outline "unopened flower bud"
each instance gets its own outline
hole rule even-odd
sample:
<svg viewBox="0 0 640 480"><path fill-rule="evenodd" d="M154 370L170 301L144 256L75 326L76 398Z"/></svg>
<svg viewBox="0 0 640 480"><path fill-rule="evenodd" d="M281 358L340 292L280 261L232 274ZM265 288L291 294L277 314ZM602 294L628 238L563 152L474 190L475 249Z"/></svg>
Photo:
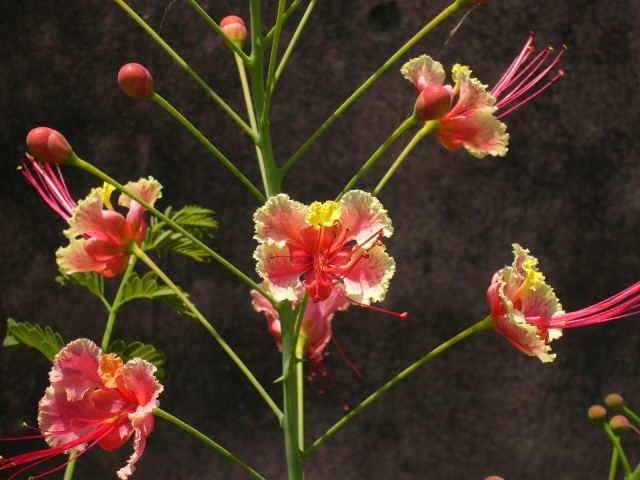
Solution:
<svg viewBox="0 0 640 480"><path fill-rule="evenodd" d="M118 73L118 82L122 90L128 95L135 98L149 98L154 92L154 82L148 70L138 63L130 63L123 66Z"/></svg>
<svg viewBox="0 0 640 480"><path fill-rule="evenodd" d="M605 399L605 405L610 409L616 411L621 410L624 405L624 400L619 394L613 393L608 395Z"/></svg>
<svg viewBox="0 0 640 480"><path fill-rule="evenodd" d="M610 419L609 424L611 428L615 435L620 436L624 435L630 426L628 419L622 415L616 415Z"/></svg>
<svg viewBox="0 0 640 480"><path fill-rule="evenodd" d="M448 89L439 84L431 84L422 90L418 97L415 106L415 112L421 120L425 121L438 119L442 117L448 112L451 105L451 95Z"/></svg>
<svg viewBox="0 0 640 480"><path fill-rule="evenodd" d="M225 34L240 48L244 47L247 35L247 30L244 21L238 16L231 15L224 18L220 23L220 27Z"/></svg>
<svg viewBox="0 0 640 480"><path fill-rule="evenodd" d="M27 145L29 150L38 160L59 164L65 163L73 153L73 150L63 135L56 131L47 127L39 127L30 131L27 136Z"/></svg>
<svg viewBox="0 0 640 480"><path fill-rule="evenodd" d="M594 405L589 408L588 412L588 416L591 421L595 423L601 424L606 421L606 409L600 405Z"/></svg>
<svg viewBox="0 0 640 480"><path fill-rule="evenodd" d="M489 477L488 477L484 480L505 480L501 477L495 476L491 476Z"/></svg>

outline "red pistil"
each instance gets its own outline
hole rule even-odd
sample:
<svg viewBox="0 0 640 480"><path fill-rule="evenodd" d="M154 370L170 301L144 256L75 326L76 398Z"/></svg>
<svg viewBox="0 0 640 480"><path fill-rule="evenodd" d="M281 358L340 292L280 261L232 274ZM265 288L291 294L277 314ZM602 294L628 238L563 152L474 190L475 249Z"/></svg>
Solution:
<svg viewBox="0 0 640 480"><path fill-rule="evenodd" d="M550 63L545 62L554 50L551 46L539 53L532 60L528 59L535 50L531 44L534 38L534 33L532 32L523 50L512 63L503 76L492 89L491 92L498 100L495 106L500 110L498 119L503 117L540 94L564 74L561 69L554 77L541 87L513 105L512 104L530 91L541 82L560 60L567 47L563 45L562 49L558 55L554 57ZM506 111L502 111L506 106L510 106ZM511 89L507 94L503 92Z"/></svg>

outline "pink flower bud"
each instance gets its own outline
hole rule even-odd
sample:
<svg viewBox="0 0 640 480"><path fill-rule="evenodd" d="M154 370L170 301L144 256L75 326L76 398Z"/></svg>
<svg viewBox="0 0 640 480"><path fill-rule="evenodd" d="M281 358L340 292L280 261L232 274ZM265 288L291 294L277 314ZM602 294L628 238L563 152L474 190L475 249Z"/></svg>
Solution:
<svg viewBox="0 0 640 480"><path fill-rule="evenodd" d="M421 120L425 121L438 119L442 117L448 112L451 105L451 94L445 87L439 84L431 84L422 90L415 104L415 112Z"/></svg>
<svg viewBox="0 0 640 480"><path fill-rule="evenodd" d="M73 153L72 148L62 134L54 130L47 127L38 127L30 131L27 136L27 145L29 150L38 160L59 164L65 163Z"/></svg>
<svg viewBox="0 0 640 480"><path fill-rule="evenodd" d="M231 15L224 18L220 23L220 27L225 34L240 48L244 47L247 35L247 30L244 21L238 16Z"/></svg>
<svg viewBox="0 0 640 480"><path fill-rule="evenodd" d="M118 82L122 90L128 95L135 98L149 98L154 92L154 83L150 74L146 68L137 63L130 63L123 66L118 73Z"/></svg>
<svg viewBox="0 0 640 480"><path fill-rule="evenodd" d="M625 416L621 415L616 415L609 420L609 425L614 433L618 436L622 436L629 429L630 425L628 420Z"/></svg>

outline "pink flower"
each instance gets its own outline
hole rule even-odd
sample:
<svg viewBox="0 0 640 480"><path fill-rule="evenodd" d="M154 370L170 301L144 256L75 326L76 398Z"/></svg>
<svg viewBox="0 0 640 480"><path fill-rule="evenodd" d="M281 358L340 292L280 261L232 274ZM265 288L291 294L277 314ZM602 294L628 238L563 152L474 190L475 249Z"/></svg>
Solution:
<svg viewBox="0 0 640 480"><path fill-rule="evenodd" d="M124 364L115 354L102 355L99 347L88 339L79 339L70 343L57 354L49 378L52 385L45 390L45 396L40 400L38 419L41 435L26 438L43 438L51 448L0 460L0 471L23 466L8 479L11 480L23 472L60 454L79 453L78 457L97 444L105 450L114 450L122 446L134 434L134 452L125 466L116 473L121 480L126 480L135 470L134 465L144 451L147 438L154 426L153 410L159 407L157 397L164 390L154 376L155 366L137 357ZM39 478L63 468L66 463L43 474L29 478Z"/></svg>
<svg viewBox="0 0 640 480"><path fill-rule="evenodd" d="M546 284L543 275L537 269L538 260L518 245L513 244L515 259L511 267L505 267L494 275L487 293L494 328L505 337L517 348L528 355L537 356L542 362L552 362L556 354L550 354L551 349L548 344L562 335L562 329L590 325L627 317L640 312L640 281L622 292L594 305L574 312L564 313L560 304L551 287Z"/></svg>
<svg viewBox="0 0 640 480"><path fill-rule="evenodd" d="M308 355L311 362L317 365L321 365L324 355L324 349L332 337L331 323L335 312L344 311L349 307L350 301L333 291L325 301L307 304L300 330L300 338L304 345L304 353ZM281 326L278 312L268 300L256 290L251 290L252 304L256 312L264 312L267 318L269 331L275 339L280 350L282 350L282 341ZM300 281L295 290L298 299L293 303L292 308L296 308L304 293L304 287ZM322 366L319 370L324 371Z"/></svg>
<svg viewBox="0 0 640 480"><path fill-rule="evenodd" d="M385 210L377 199L362 191L354 190L345 194L339 202L328 201L324 203L316 202L310 206L291 200L285 193L273 197L255 213L256 233L255 237L260 243L253 256L258 261L257 271L264 280L264 287L276 301L286 300L297 301L296 286L300 277L304 276L304 287L313 302L326 301L333 291L354 303L391 313L368 304L384 300L389 282L395 271L395 261L386 253L382 238L392 234L393 228ZM406 314L395 314L406 318Z"/></svg>
<svg viewBox="0 0 640 480"><path fill-rule="evenodd" d="M69 193L58 166L53 167L49 164L40 164L27 154L35 176L24 161L22 172L50 206L69 223L69 228L64 233L70 241L69 246L59 249L56 253L58 265L64 273L71 273L85 271L95 271L107 277L111 277L121 274L127 267L130 257L129 248L132 243L142 244L148 227L142 216L146 209L126 195L119 196L119 204L129 209L126 217L115 211L110 202L110 195L114 188L107 184L101 188L93 189L87 198L76 204ZM152 205L161 196L161 185L151 177L128 183L125 187Z"/></svg>
<svg viewBox="0 0 640 480"><path fill-rule="evenodd" d="M489 92L486 86L470 76L472 72L468 67L457 64L453 67L452 74L455 85L444 85L445 76L443 66L426 55L410 60L400 70L406 78L416 85L419 95L416 105L416 113L423 121L438 120L436 135L445 148L455 150L465 147L472 155L482 159L485 155L502 156L506 155L509 136L506 132L506 126L498 120L538 95L564 74L561 70L555 77L548 81L541 87L536 87L561 59L564 49L549 63L545 62L554 50L548 47L531 60L533 35L532 33L523 50L516 58L496 85ZM448 98L444 90L449 92ZM454 102L456 95L458 100Z"/></svg>

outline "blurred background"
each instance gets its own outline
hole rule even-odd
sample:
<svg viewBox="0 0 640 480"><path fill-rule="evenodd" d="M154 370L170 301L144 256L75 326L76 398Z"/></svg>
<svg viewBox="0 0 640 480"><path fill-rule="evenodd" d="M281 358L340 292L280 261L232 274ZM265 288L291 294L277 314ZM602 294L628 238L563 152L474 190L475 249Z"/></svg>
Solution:
<svg viewBox="0 0 640 480"><path fill-rule="evenodd" d="M304 203L334 198L357 169L413 110L416 89L398 73L403 62L424 53L439 58L448 74L453 63L468 64L483 83L495 84L534 29L537 47L568 45L561 67L567 75L541 96L505 118L511 138L507 157L476 159L464 151L446 152L434 138L425 138L379 196L394 223L395 234L385 242L398 267L383 307L411 313L407 322L355 306L334 318L334 336L364 377L358 379L333 346L325 363L351 408L418 358L487 315L486 290L495 271L512 262L511 244L517 242L530 249L567 312L594 304L639 280L640 173L639 154L640 8L632 2L609 0L489 1L470 12L450 39L450 33L468 10L445 21L398 62L305 153L285 180L282 190ZM99 343L107 315L103 305L81 287L62 287L53 281L58 272L54 252L65 243L64 223L16 170L30 129L45 124L63 133L79 156L124 183L151 174L165 186L159 208L197 204L214 209L220 225L209 245L256 280L252 214L260 204L196 139L153 102L126 97L116 83L118 69L127 62L142 62L153 75L157 91L186 116L258 186L260 182L251 142L207 95L115 2L30 1L0 5L0 219L2 227L0 282L0 337L6 336L6 318L52 326L66 341L85 336ZM558 357L551 365L523 355L494 331L477 334L433 360L351 421L320 448L308 463L308 479L482 479L494 473L508 480L607 478L611 447L602 430L587 420L586 409L612 391L620 392L632 407L640 408L639 318L569 331L551 346ZM272 126L276 159L283 164L344 100L408 39L447 5L439 0L319 2L274 95ZM199 429L272 480L286 478L281 431L269 408L213 339L199 326L162 304L140 301L123 307L112 338L150 343L165 352L170 379L160 399L162 408ZM263 318L251 309L248 287L218 264L197 264L171 253L159 261L280 403L280 357ZM233 56L187 2L131 1L131 6L243 117L245 109ZM159 419L133 479L249 478L244 472L188 434ZM50 365L37 350L0 351L0 438L25 435L20 423L35 424ZM307 443L312 442L343 415L341 398L330 384L322 396L318 381L306 385ZM75 479L113 479L131 453L131 443L113 453L96 448L78 462ZM232 13L249 19L247 1L202 0L201 5L216 21ZM357 186L370 191L410 139L410 135L397 142ZM101 183L80 170L62 168L70 190L77 200ZM43 442L0 444L4 458L43 446ZM640 439L631 434L626 442L631 461L638 462ZM265 29L270 28L278 4L263 0ZM294 29L288 24L283 37L287 43ZM112 296L118 281L108 281Z"/></svg>

